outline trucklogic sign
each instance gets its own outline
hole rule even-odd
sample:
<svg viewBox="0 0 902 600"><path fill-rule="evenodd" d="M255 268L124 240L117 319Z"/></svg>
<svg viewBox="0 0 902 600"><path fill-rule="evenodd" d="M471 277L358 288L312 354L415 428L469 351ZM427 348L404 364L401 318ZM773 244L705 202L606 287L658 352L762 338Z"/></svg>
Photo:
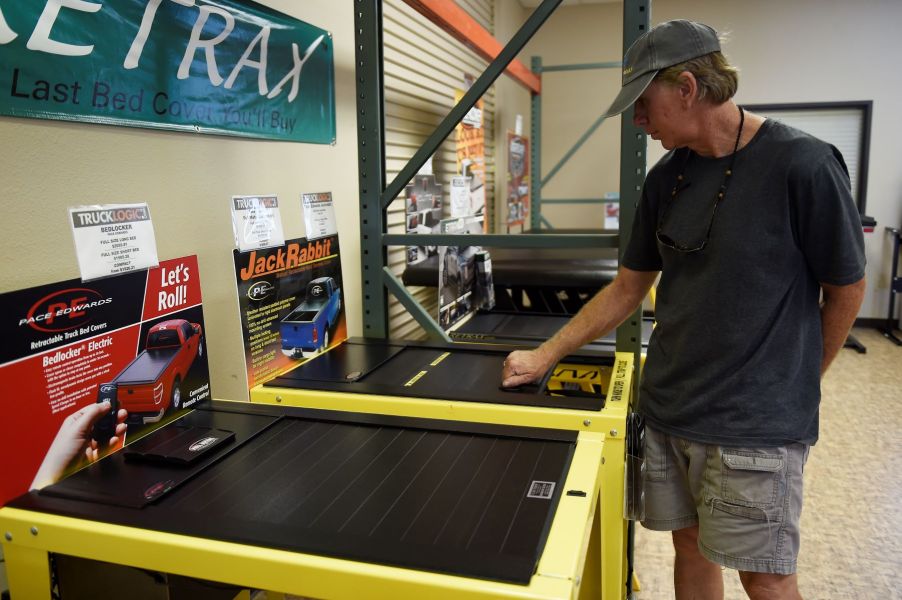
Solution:
<svg viewBox="0 0 902 600"><path fill-rule="evenodd" d="M158 266L155 236L148 205L143 204L116 204L70 207L69 211L76 254L83 281Z"/></svg>
<svg viewBox="0 0 902 600"><path fill-rule="evenodd" d="M200 286L196 256L162 262L157 268L124 274L86 283L78 279L0 294L0 332L4 341L0 348L0 389L4 403L0 426L0 455L4 456L0 479L0 504L28 490L36 475L45 471L65 433L102 399L125 410L126 443L147 428L177 415L179 410L210 397ZM79 452L63 461L61 475L83 466L89 437L98 438L101 452L107 450L117 422L102 418L95 425L105 427L101 436L91 426L78 438L67 441L79 444Z"/></svg>
<svg viewBox="0 0 902 600"><path fill-rule="evenodd" d="M265 382L297 366L299 359L311 356L339 343L348 336L342 299L343 295L338 235L333 235L310 241L304 238L289 239L283 246L247 252L233 250L240 314L245 351L248 389Z"/></svg>
<svg viewBox="0 0 902 600"><path fill-rule="evenodd" d="M3 3L0 7L0 115L80 121L328 144L335 140L335 100L332 38L328 32L250 1L228 0L104 0L33 0Z"/></svg>

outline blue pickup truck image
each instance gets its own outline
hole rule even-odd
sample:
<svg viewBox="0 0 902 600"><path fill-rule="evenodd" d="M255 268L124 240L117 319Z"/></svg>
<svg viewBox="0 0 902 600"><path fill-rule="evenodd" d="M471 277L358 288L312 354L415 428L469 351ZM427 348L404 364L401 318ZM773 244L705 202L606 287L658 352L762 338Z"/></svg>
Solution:
<svg viewBox="0 0 902 600"><path fill-rule="evenodd" d="M337 322L340 314L341 300L341 291L332 277L321 277L308 282L305 300L280 321L280 329L282 352L287 356L294 358L309 357L328 347L330 330Z"/></svg>

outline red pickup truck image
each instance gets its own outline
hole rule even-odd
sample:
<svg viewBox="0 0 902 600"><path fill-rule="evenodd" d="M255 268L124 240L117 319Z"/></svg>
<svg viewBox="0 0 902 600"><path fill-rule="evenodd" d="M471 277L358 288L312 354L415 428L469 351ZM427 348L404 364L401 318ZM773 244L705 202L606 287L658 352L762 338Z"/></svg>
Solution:
<svg viewBox="0 0 902 600"><path fill-rule="evenodd" d="M159 421L169 409L178 410L182 405L181 386L196 357L203 356L202 327L198 324L189 322L183 319L174 319L157 323L148 331L145 349L110 383L115 384L119 407L128 410L130 423L151 423Z"/></svg>

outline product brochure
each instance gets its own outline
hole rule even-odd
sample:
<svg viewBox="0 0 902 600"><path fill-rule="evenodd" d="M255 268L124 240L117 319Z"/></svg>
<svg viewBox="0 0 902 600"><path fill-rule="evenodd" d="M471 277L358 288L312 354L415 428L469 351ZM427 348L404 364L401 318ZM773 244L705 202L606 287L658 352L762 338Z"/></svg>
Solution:
<svg viewBox="0 0 902 600"><path fill-rule="evenodd" d="M311 241L303 237L290 240L280 247L248 252L234 251L234 258L241 324L244 343L248 390L297 366L299 360L308 358L338 343L348 337L344 312L340 256L338 236L334 235Z"/></svg>

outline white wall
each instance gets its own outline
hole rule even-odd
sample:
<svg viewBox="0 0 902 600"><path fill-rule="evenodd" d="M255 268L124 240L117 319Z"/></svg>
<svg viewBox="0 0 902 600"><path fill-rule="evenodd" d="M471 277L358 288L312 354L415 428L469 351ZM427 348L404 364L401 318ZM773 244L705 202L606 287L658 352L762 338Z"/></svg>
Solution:
<svg viewBox="0 0 902 600"><path fill-rule="evenodd" d="M253 140L85 124L0 117L0 177L3 193L0 292L79 277L66 210L67 206L92 203L149 202L161 260L197 253L199 261L213 393L216 398L247 399L244 373L245 369L232 258L233 238L228 206L231 195L275 193L279 196L286 238L305 235L299 197L302 192L331 191L336 204L350 335L359 335L362 328L360 307L360 263L357 185L356 120L354 106L354 37L352 3L329 0L263 0L263 4L333 33L337 107L337 142L335 146Z"/></svg>
<svg viewBox="0 0 902 600"><path fill-rule="evenodd" d="M741 70L737 102L751 104L766 103L874 100L866 212L878 220L878 231L866 235L868 292L859 316L863 318L887 317L891 246L883 227L902 225L902 171L894 143L902 138L902 117L897 109L902 88L898 59L902 54L902 38L898 30L902 20L902 3L898 0L754 0L652 0L652 23L678 18L697 19L731 35L723 51ZM555 81L543 80L543 168L547 171L608 105L619 85L615 71L600 73L583 71L581 75L554 74ZM561 7L529 45L528 53L542 55L546 64L610 61L620 59L622 7L619 3ZM605 123L582 152L551 183L543 195L549 198L575 194L596 196L617 186L619 163L619 123ZM550 207L545 212L556 226L568 226L572 222L596 224L600 219L599 207ZM656 141L649 144L649 158L652 163L663 153Z"/></svg>
<svg viewBox="0 0 902 600"><path fill-rule="evenodd" d="M553 72L542 74L541 158L544 177L587 131L608 106L613 98L611 91L619 88L620 80L619 69ZM622 23L622 6L616 3L609 3L558 8L523 51L527 65L531 56L541 56L543 66L549 66L619 61L621 57ZM605 192L619 192L620 117L607 120L544 187L541 194L544 199L601 198ZM601 205L547 205L542 214L556 228L601 228L605 222Z"/></svg>

